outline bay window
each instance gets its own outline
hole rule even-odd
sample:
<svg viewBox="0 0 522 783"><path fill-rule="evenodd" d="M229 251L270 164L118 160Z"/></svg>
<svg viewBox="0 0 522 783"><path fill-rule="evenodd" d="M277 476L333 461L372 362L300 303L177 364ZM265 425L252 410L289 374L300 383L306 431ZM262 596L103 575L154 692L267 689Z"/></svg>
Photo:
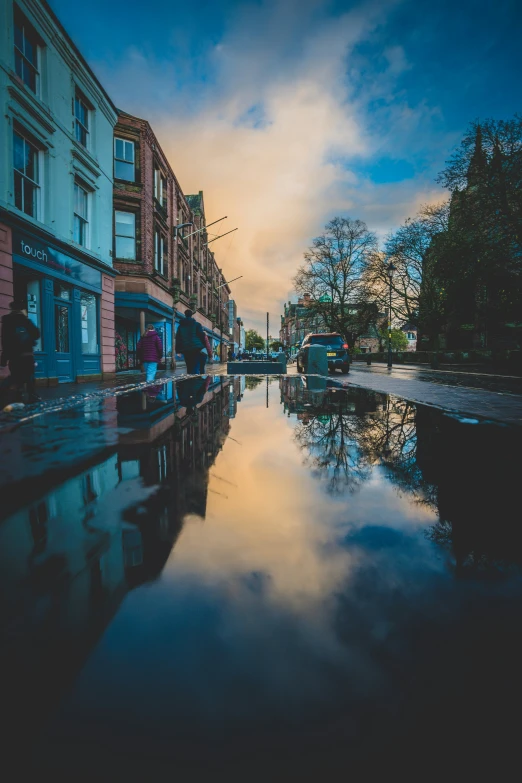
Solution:
<svg viewBox="0 0 522 783"><path fill-rule="evenodd" d="M165 239L159 231L155 231L155 246L154 267L161 275L166 276L167 270L166 247L166 243Z"/></svg>

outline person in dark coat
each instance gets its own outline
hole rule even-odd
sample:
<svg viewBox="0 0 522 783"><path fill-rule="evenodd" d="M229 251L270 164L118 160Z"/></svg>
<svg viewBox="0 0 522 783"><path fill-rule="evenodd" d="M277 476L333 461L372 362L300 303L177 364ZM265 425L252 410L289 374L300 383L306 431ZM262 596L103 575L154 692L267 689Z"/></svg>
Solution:
<svg viewBox="0 0 522 783"><path fill-rule="evenodd" d="M13 387L21 394L24 385L26 385L30 403L40 400L35 391L36 386L34 371L35 367L34 354L34 346L40 335L40 331L27 316L26 303L20 299L10 303L9 307L11 312L2 318L2 352L0 362L1 366L9 365L10 375L0 383L0 391L2 395Z"/></svg>
<svg viewBox="0 0 522 783"><path fill-rule="evenodd" d="M151 382L155 380L158 365L163 355L163 347L161 339L152 324L147 324L147 330L137 344L137 355L138 359L143 366L146 374L146 381Z"/></svg>
<svg viewBox="0 0 522 783"><path fill-rule="evenodd" d="M185 318L180 321L176 336L176 352L183 355L187 368L188 374L197 374L203 372L207 357L203 351L206 350L209 358L211 355L211 348L202 326L192 317L193 313L189 308L185 312Z"/></svg>

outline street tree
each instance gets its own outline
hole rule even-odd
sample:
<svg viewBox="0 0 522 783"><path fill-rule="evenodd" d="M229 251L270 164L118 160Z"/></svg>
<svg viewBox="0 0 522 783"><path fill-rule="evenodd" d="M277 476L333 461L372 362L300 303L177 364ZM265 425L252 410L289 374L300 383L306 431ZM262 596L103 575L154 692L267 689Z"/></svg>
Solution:
<svg viewBox="0 0 522 783"><path fill-rule="evenodd" d="M245 345L247 350L251 351L254 349L265 350L265 341L261 335L255 330L251 329L246 331L245 338Z"/></svg>
<svg viewBox="0 0 522 783"><path fill-rule="evenodd" d="M367 290L363 283L363 275L373 254L377 253L377 238L363 221L340 217L336 217L325 226L324 233L314 239L312 245L304 255L304 262L299 268L294 278L294 287L299 295L309 295L304 321L311 327L320 323L325 331L340 332L352 345L358 336L364 333L376 317L376 306L367 296Z"/></svg>
<svg viewBox="0 0 522 783"><path fill-rule="evenodd" d="M284 346L282 342L278 340L272 341L270 346L272 351L278 351L282 350Z"/></svg>
<svg viewBox="0 0 522 783"><path fill-rule="evenodd" d="M419 321L419 302L424 278L426 274L427 255L435 237L447 230L449 209L448 201L435 205L424 205L414 218L409 218L394 232L388 235L384 244L384 252L373 253L365 270L364 279L367 291L366 296L376 302L379 312L388 315L390 300L390 279L388 275L388 264L393 263L395 270L391 278L391 299L392 319L417 325Z"/></svg>

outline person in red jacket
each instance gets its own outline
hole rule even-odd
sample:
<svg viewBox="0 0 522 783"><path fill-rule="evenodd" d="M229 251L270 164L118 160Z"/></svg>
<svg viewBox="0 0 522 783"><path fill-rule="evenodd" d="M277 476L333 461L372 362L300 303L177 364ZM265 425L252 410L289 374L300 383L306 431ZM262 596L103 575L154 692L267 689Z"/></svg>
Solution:
<svg viewBox="0 0 522 783"><path fill-rule="evenodd" d="M163 347L161 339L152 324L147 324L147 330L137 344L137 356L140 363L142 364L146 374L146 381L151 382L155 380L158 364L163 356Z"/></svg>

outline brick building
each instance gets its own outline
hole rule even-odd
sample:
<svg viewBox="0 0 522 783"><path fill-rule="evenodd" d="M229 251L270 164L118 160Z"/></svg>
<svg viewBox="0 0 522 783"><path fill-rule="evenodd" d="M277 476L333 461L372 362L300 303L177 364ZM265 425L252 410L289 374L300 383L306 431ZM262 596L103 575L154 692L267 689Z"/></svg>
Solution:
<svg viewBox="0 0 522 783"><path fill-rule="evenodd" d="M116 359L118 371L136 367L136 345L148 322L153 323L163 339L165 361L168 369L172 362L175 331L185 309L191 308L207 333L213 348L214 359L220 358L220 341L228 343L228 313L227 304L230 291L208 245L203 194L185 196L167 159L148 122L120 111L114 135L114 265L120 274L115 283Z"/></svg>

